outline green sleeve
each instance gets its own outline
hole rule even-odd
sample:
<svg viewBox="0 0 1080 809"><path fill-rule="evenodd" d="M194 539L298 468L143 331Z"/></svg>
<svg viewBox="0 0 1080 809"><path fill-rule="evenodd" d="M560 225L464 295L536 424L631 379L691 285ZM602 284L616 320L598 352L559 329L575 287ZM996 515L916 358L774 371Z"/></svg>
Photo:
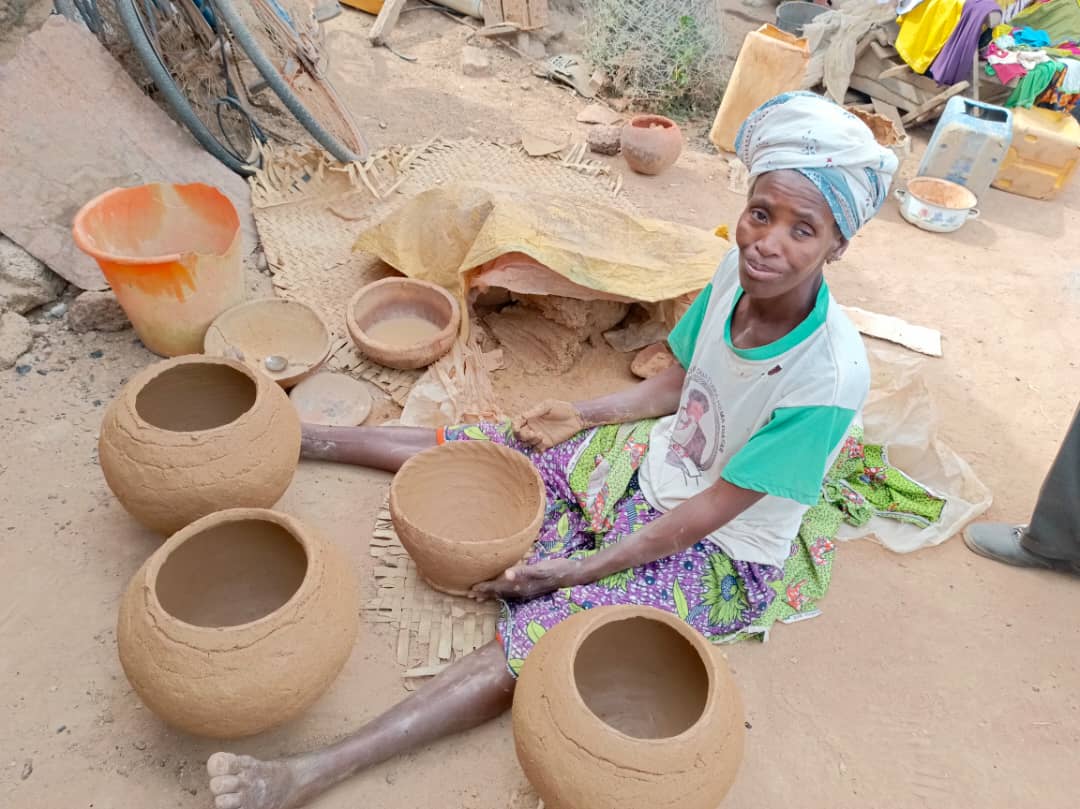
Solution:
<svg viewBox="0 0 1080 809"><path fill-rule="evenodd" d="M691 363L698 336L707 311L712 289L711 282L698 295L690 307L676 325L669 335L668 342L673 353L684 369L688 369Z"/></svg>
<svg viewBox="0 0 1080 809"><path fill-rule="evenodd" d="M821 487L831 455L843 440L856 414L854 410L833 406L777 408L768 423L755 433L727 464L722 474L723 479L739 487L793 500L805 505L816 505L819 500Z"/></svg>

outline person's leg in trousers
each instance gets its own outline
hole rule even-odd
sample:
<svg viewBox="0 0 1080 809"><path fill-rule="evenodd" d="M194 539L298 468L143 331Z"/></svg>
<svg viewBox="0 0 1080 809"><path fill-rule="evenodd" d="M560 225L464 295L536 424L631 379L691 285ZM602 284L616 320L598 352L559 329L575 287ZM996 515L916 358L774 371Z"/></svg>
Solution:
<svg viewBox="0 0 1080 809"><path fill-rule="evenodd" d="M1013 565L1070 570L1080 574L1080 409L1078 409L1055 459L1045 479L1028 527L996 523L975 523L965 530L964 539L969 548L980 555Z"/></svg>

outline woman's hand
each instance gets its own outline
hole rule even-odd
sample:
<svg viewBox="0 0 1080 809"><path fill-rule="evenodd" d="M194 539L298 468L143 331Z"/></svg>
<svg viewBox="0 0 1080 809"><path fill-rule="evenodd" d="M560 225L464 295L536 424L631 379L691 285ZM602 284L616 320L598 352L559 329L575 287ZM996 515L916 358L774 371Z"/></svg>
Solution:
<svg viewBox="0 0 1080 809"><path fill-rule="evenodd" d="M583 430L590 426L576 407L568 402L556 400L546 400L513 420L513 429L518 439L535 451L544 451L573 437Z"/></svg>
<svg viewBox="0 0 1080 809"><path fill-rule="evenodd" d="M540 596L577 583L572 575L577 565L574 560L558 558L543 561L530 565L518 565L508 569L494 579L476 584L469 593L470 597L483 601L496 598L523 600Z"/></svg>

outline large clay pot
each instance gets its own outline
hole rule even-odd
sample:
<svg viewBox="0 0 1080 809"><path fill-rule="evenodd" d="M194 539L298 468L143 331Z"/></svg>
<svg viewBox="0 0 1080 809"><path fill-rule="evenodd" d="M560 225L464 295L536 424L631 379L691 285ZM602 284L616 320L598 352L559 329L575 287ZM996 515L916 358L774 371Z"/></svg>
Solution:
<svg viewBox="0 0 1080 809"><path fill-rule="evenodd" d="M134 576L121 603L117 634L120 659L128 679L145 704L165 722L192 734L217 738L236 738L261 732L295 718L325 691L349 657L358 629L359 599L358 581L349 558L289 515L263 509L233 509L206 516L166 540Z"/></svg>
<svg viewBox="0 0 1080 809"><path fill-rule="evenodd" d="M227 507L268 507L276 503L290 483L299 460L300 422L285 393L269 378L232 359L190 355L157 363L136 374L107 409L100 432L99 459L107 484L127 510L144 525L163 534L170 534L199 518Z"/></svg>
<svg viewBox="0 0 1080 809"><path fill-rule="evenodd" d="M424 579L435 588L454 595L466 594L474 584L491 579L524 558L538 536L546 509L546 495L542 479L531 461L522 454L488 441L452 441L415 455L404 464L393 479L390 492L390 510L396 532Z"/></svg>
<svg viewBox="0 0 1080 809"><path fill-rule="evenodd" d="M428 366L450 351L457 337L461 320L460 308L457 301L447 290L430 282L408 278L386 278L361 287L346 307L346 325L350 335L360 352L381 365L397 369L416 369ZM407 327L402 329L387 328L394 324ZM418 328L410 335L409 323Z"/></svg>
<svg viewBox="0 0 1080 809"><path fill-rule="evenodd" d="M633 117L624 127L621 135L622 153L631 169L640 174L651 175L659 174L675 163L683 148L683 138L678 125L670 119L660 115L641 115Z"/></svg>
<svg viewBox="0 0 1080 809"><path fill-rule="evenodd" d="M513 705L513 727L518 760L547 809L646 809L678 805L680 809L716 809L734 781L743 753L744 721L740 697L724 659L706 639L674 615L644 606L599 607L574 615L542 636L527 658L516 689Z"/></svg>

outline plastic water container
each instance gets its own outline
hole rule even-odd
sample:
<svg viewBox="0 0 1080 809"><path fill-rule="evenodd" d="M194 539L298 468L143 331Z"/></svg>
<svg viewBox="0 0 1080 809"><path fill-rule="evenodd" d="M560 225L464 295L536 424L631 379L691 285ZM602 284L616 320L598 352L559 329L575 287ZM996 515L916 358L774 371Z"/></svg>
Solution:
<svg viewBox="0 0 1080 809"><path fill-rule="evenodd" d="M155 184L109 190L86 204L76 215L72 233L77 246L96 260L140 339L148 349L162 356L202 353L204 335L216 316L243 301L245 289L241 259L242 241L239 217L230 200L212 186L195 183L183 185Z"/></svg>
<svg viewBox="0 0 1080 809"><path fill-rule="evenodd" d="M804 36L804 26L820 15L830 10L827 6L820 5L802 0L789 0L780 4L777 9L776 20L776 27L797 37Z"/></svg>
<svg viewBox="0 0 1080 809"><path fill-rule="evenodd" d="M1043 200L1054 198L1067 184L1080 162L1080 125L1076 118L1066 113L1039 108L1014 110L1012 143L993 186L1012 193Z"/></svg>
<svg viewBox="0 0 1080 809"><path fill-rule="evenodd" d="M961 97L955 96L948 101L931 138L918 171L918 175L944 179L966 187L981 199L999 172L1013 137L1013 110Z"/></svg>

